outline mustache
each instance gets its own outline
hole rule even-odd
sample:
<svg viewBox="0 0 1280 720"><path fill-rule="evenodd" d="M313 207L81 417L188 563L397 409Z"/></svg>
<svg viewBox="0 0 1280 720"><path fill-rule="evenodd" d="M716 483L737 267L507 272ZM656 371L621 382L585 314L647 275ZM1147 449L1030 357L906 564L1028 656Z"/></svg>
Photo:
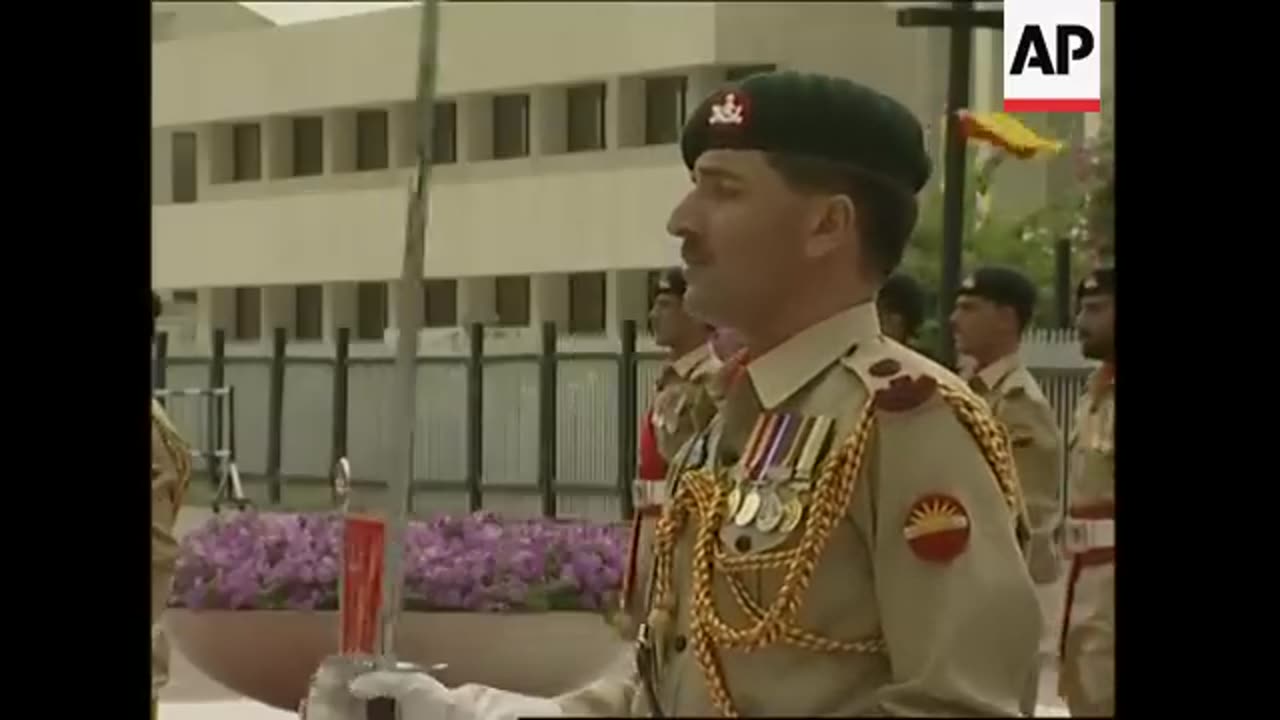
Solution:
<svg viewBox="0 0 1280 720"><path fill-rule="evenodd" d="M680 256L685 265L691 267L709 264L711 258L704 245L696 238L685 237L680 249Z"/></svg>

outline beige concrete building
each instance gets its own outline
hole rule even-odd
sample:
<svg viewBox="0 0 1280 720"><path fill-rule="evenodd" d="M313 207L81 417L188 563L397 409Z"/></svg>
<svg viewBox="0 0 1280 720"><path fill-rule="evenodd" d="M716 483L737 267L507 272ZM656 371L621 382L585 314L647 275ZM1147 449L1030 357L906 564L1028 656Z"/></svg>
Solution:
<svg viewBox="0 0 1280 720"><path fill-rule="evenodd" d="M944 105L947 43L944 31L896 28L894 3L665 3L443 3L427 265L425 352L456 352L466 347L457 327L475 320L493 324L496 346L530 347L541 321L555 320L570 341L583 347L610 342L623 320L644 318L651 270L677 262L677 245L664 233L664 220L688 184L675 144L685 113L720 82L765 66L844 74L890 92L926 118L939 118ZM408 184L412 173L418 9L407 8L280 27L232 3L155 3L153 11L153 283L174 298L165 321L174 332L175 348L205 344L213 327L226 329L232 352L261 352L275 327L284 327L298 344L322 351L340 326L348 326L362 353L389 349L397 322L389 293L399 272ZM1054 179L1044 166L1011 169L996 188L1001 203L1031 209L1044 203ZM1000 33L979 30L975 61L975 107L999 107ZM1069 135L1083 132L1079 119L1058 127Z"/></svg>

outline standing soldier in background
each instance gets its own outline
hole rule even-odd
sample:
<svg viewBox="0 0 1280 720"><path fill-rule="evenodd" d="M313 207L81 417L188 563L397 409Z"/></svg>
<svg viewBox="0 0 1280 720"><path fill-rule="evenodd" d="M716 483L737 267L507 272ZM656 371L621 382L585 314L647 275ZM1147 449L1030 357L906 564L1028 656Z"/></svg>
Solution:
<svg viewBox="0 0 1280 720"><path fill-rule="evenodd" d="M1114 422L1115 418L1115 346L1114 342L1115 268L1096 269L1085 278L1077 290L1078 305L1077 326L1084 355L1103 364L1089 380L1089 389L1079 402L1070 443L1070 471L1067 486L1068 516L1064 530L1064 545L1071 562L1062 635L1060 689L1072 716L1112 716L1115 711L1114 646L1115 528Z"/></svg>
<svg viewBox="0 0 1280 720"><path fill-rule="evenodd" d="M156 717L159 690L168 682L169 656L168 643L160 623L169 598L178 551L178 544L174 535L175 521L190 479L191 466L189 448L176 431L159 402L152 398L151 405L151 544L152 551L151 594L152 682L152 719ZM161 313L162 307L159 297L152 293L153 319L152 335L154 340L155 321Z"/></svg>
<svg viewBox="0 0 1280 720"><path fill-rule="evenodd" d="M1036 287L1025 275L1005 267L979 268L961 284L950 320L957 350L970 359L964 374L971 388L986 401L1008 432L1015 463L1027 505L1030 528L1030 536L1026 554L1031 577L1039 587L1046 618L1046 635L1050 637L1056 627L1052 590L1061 570L1056 538L1063 506L1061 495L1062 442L1052 406L1020 356L1020 340L1035 310ZM1022 700L1022 711L1029 715L1035 711L1039 685L1039 672L1033 672Z"/></svg>
<svg viewBox="0 0 1280 720"><path fill-rule="evenodd" d="M652 402L640 425L637 479L635 483L635 516L633 520L627 571L624 575L618 624L624 635L631 637L639 620L633 611L643 600L639 596L650 567L653 533L657 518L665 501L665 480L669 461L686 441L708 424L715 413L718 387L714 380L723 365L712 348L713 328L689 315L682 304L687 283L678 267L662 271L649 315L650 324L656 344L668 349L668 356L656 385Z"/></svg>
<svg viewBox="0 0 1280 720"><path fill-rule="evenodd" d="M729 386L717 417L672 459L636 654L585 687L554 698L536 698L476 685L449 689L428 675L373 671L351 683L356 697L387 695L400 699L405 720L487 720L548 715L660 717L753 716L1016 716L1023 682L1035 659L1042 618L1019 544L1022 500L1005 435L986 406L954 374L882 335L875 304L876 292L899 263L918 216L917 196L931 174L922 129L910 111L892 98L844 78L795 71L752 75L709 96L688 115L680 147L692 183L668 220L668 231L682 241L689 313L740 332L750 358Z"/></svg>
<svg viewBox="0 0 1280 720"><path fill-rule="evenodd" d="M877 307L883 333L888 337L904 345L912 346L923 322L925 307L924 291L915 279L903 273L895 273L886 280L877 297Z"/></svg>

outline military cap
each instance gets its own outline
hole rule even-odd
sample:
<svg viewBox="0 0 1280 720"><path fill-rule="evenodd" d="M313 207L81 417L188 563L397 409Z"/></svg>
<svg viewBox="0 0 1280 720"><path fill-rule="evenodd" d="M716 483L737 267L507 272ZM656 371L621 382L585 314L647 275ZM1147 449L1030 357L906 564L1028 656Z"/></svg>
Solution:
<svg viewBox="0 0 1280 720"><path fill-rule="evenodd" d="M970 296L982 298L1002 306L1013 307L1021 325L1025 325L1033 314L1037 298L1037 291L1033 282L1022 273L1011 268L996 266L981 267L963 281L957 293L958 296Z"/></svg>
<svg viewBox="0 0 1280 720"><path fill-rule="evenodd" d="M682 270L678 268L668 268L662 272L658 280L656 294L672 294L681 297L684 295L687 285Z"/></svg>
<svg viewBox="0 0 1280 720"><path fill-rule="evenodd" d="M821 159L856 170L914 196L929 178L931 168L920 123L910 110L892 98L848 79L818 74L784 71L751 75L737 83L728 84L707 97L688 118L681 137L681 150L685 165L692 169L698 157L708 149L748 149Z"/></svg>
<svg viewBox="0 0 1280 720"><path fill-rule="evenodd" d="M925 301L924 290L914 278L904 273L895 273L886 280L878 294L878 302L891 312L901 315L909 335L913 335L923 321L925 309Z"/></svg>
<svg viewBox="0 0 1280 720"><path fill-rule="evenodd" d="M1095 269L1085 276L1077 287L1077 301L1087 296L1100 295L1115 295L1115 267L1102 267Z"/></svg>

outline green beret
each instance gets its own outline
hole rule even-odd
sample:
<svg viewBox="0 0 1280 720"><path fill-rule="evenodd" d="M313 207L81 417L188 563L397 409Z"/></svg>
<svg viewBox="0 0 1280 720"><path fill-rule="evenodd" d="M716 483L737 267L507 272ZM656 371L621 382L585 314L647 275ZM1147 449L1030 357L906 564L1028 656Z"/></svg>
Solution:
<svg viewBox="0 0 1280 720"><path fill-rule="evenodd" d="M846 166L886 182L914 196L928 181L931 168L920 123L908 108L888 96L844 78L788 71L757 74L721 88L703 101L690 116L682 132L681 149L685 165L692 169L698 157L708 149L748 149L816 158Z"/></svg>
<svg viewBox="0 0 1280 720"><path fill-rule="evenodd" d="M878 302L886 309L901 316L908 327L909 334L913 334L923 321L926 303L924 290L914 278L903 273L895 273L888 278L879 290L877 297Z"/></svg>
<svg viewBox="0 0 1280 720"><path fill-rule="evenodd" d="M1095 269L1083 278L1077 288L1077 301L1087 296L1104 295L1115 295L1115 267L1104 267Z"/></svg>
<svg viewBox="0 0 1280 720"><path fill-rule="evenodd" d="M671 294L682 297L686 291L687 285L682 271L678 268L668 268L662 272L658 280L656 294Z"/></svg>
<svg viewBox="0 0 1280 720"><path fill-rule="evenodd" d="M1037 291L1033 282L1019 271L1005 267L992 266L980 268L963 281L957 293L958 296L970 296L982 298L996 304L1013 308L1021 323L1025 325L1033 314L1037 298Z"/></svg>

